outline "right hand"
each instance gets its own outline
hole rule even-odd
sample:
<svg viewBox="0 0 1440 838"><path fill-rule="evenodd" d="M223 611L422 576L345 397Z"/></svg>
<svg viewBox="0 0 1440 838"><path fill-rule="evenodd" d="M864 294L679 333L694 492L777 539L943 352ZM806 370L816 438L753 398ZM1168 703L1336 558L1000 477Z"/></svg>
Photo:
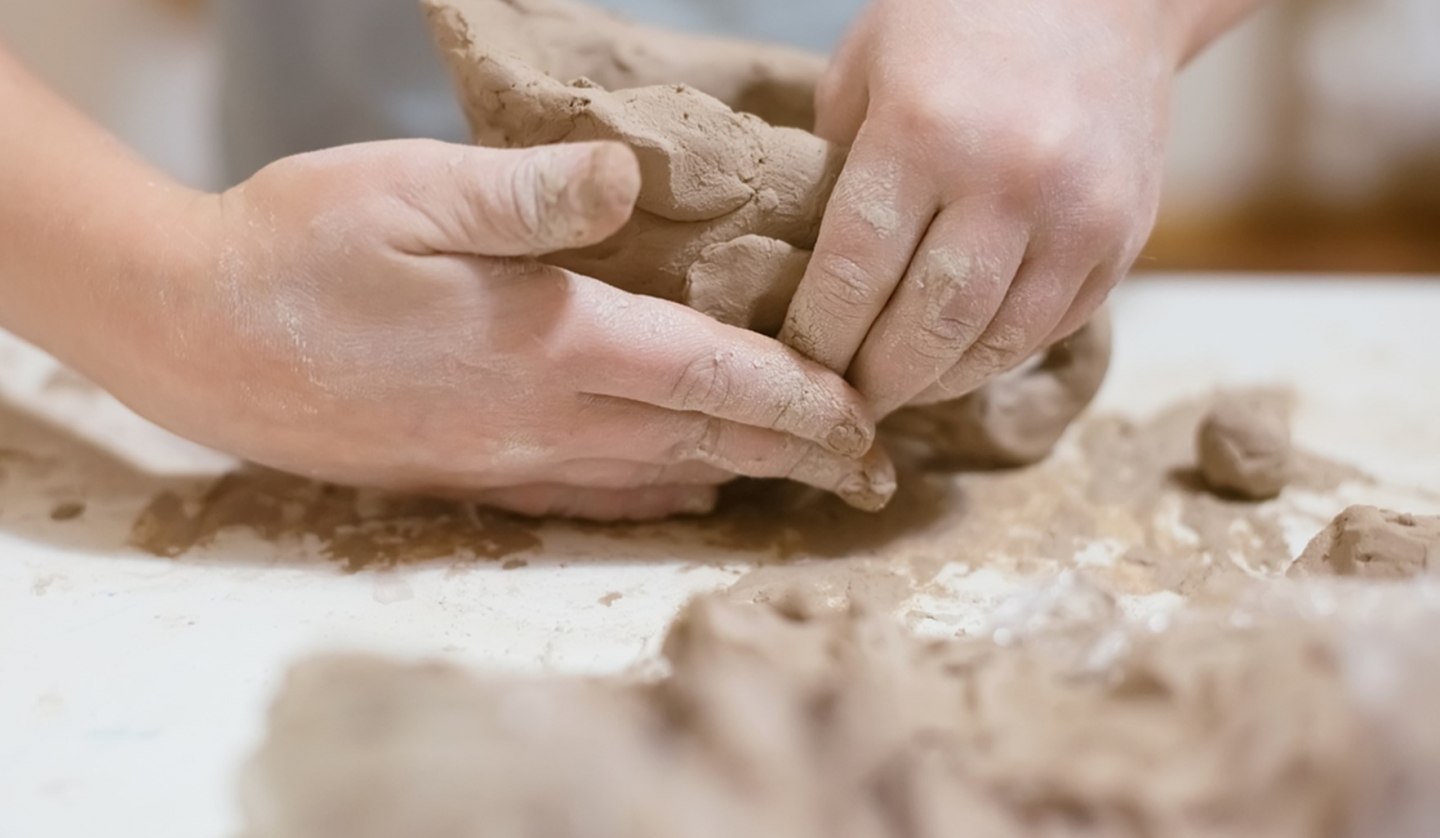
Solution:
<svg viewBox="0 0 1440 838"><path fill-rule="evenodd" d="M602 241L626 222L639 188L639 170L629 149L609 142L511 151L397 140L327 150L278 161L223 195L204 197L190 212L198 270L178 279L155 278L130 293L151 295L139 309L154 317L127 329L126 363L111 364L104 384L142 413L185 436L275 468L337 482L456 494L520 512L612 519L707 511L714 503L716 485L736 475L792 478L839 494L856 507L879 508L894 490L893 470L880 451L870 452L875 430L863 401L840 377L767 337L720 324L679 304L626 293L592 279L541 264L532 257Z"/></svg>

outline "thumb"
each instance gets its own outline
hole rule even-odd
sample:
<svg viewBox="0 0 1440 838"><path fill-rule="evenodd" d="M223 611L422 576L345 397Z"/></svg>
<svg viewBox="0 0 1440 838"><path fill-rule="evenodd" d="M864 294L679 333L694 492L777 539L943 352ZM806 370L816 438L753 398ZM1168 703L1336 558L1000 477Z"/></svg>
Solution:
<svg viewBox="0 0 1440 838"><path fill-rule="evenodd" d="M640 171L633 151L619 142L590 142L515 149L465 148L459 159L451 155L445 168L450 188L446 193L448 206L435 207L426 213L438 226L437 251L503 257L533 256L598 243L622 228L631 215L640 187Z"/></svg>

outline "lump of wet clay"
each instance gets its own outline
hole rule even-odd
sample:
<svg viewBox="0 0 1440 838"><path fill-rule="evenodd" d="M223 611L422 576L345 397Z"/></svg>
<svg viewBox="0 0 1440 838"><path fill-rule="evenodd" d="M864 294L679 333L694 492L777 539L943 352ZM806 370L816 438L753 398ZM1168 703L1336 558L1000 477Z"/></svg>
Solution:
<svg viewBox="0 0 1440 838"><path fill-rule="evenodd" d="M1384 579L1400 579L1440 571L1440 517L1412 515L1356 504L1346 509L1312 540L1290 569L1290 575L1334 575Z"/></svg>
<svg viewBox="0 0 1440 838"><path fill-rule="evenodd" d="M725 323L775 336L808 264L823 214L848 151L811 134L813 90L825 63L821 57L789 48L672 33L644 27L570 0L424 0L427 19L451 70L476 143L504 148L603 139L624 141L636 152L643 177L634 215L622 230L600 245L548 255L544 260L630 291L682 302ZM887 429L920 438L941 456L996 465L1017 465L1040 460L1093 398L1109 365L1109 324L1101 317L1033 362L958 401L901 410Z"/></svg>
<svg viewBox="0 0 1440 838"><path fill-rule="evenodd" d="M1197 465L1206 483L1218 493L1256 500L1268 499L1278 495L1287 482L1291 465L1292 444L1287 410L1281 399L1265 393L1233 393L1220 396L1202 421L1196 436Z"/></svg>
<svg viewBox="0 0 1440 838"><path fill-rule="evenodd" d="M653 683L566 677L484 677L441 664L402 664L361 657L318 658L293 669L270 713L268 735L244 774L242 793L249 838L476 838L483 835L524 835L536 838L936 838L959 835L1118 838L1126 836L1329 835L1356 818L1384 741L1346 684L1336 643L1318 626L1300 621L1237 625L1226 619L1179 623L1163 633L1064 632L999 644L983 639L919 640L887 617L847 612L816 616L704 598L683 612L664 643L671 674Z"/></svg>
<svg viewBox="0 0 1440 838"><path fill-rule="evenodd" d="M1112 337L1110 316L1101 309L1086 327L1047 350L1031 363L999 378L965 398L933 406L908 408L893 415L882 426L888 432L926 441L935 451L970 464L998 467L1028 465L1048 456L1064 432L1095 397L1106 375L1111 355Z"/></svg>

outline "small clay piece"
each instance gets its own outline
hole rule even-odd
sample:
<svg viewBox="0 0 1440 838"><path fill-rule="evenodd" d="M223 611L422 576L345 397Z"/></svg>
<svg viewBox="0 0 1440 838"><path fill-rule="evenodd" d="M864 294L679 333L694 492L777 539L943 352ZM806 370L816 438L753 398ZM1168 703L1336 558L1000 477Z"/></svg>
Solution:
<svg viewBox="0 0 1440 838"><path fill-rule="evenodd" d="M1290 575L1334 575L1386 579L1408 578L1440 570L1440 517L1405 514L1356 504L1346 509L1312 540L1290 569Z"/></svg>
<svg viewBox="0 0 1440 838"><path fill-rule="evenodd" d="M847 152L807 132L814 120L810 102L825 60L790 48L671 33L643 27L569 0L424 0L427 16L453 76L477 143L501 147L606 139L625 141L636 153L643 177L636 212L622 231L598 246L548 255L546 261L631 291L682 302L723 322L775 335L805 271L823 214ZM1097 391L1109 363L1109 323L1099 319L1034 362L959 401L901 410L890 423L898 433L922 436L935 454L1005 466L1042 459Z"/></svg>
<svg viewBox="0 0 1440 838"><path fill-rule="evenodd" d="M321 658L293 669L271 714L268 736L243 778L248 838L476 838L485 834L545 838L887 838L945 836L1319 836L1364 818L1367 792L1387 743L1347 684L1337 644L1321 627L1298 620L1240 626L1219 617L1152 632L1114 633L1073 626L999 646L987 639L918 640L886 617L845 612L815 616L711 599L692 604L672 628L664 649L672 673L653 684L571 678L479 678L439 664L405 665L358 657Z"/></svg>
<svg viewBox="0 0 1440 838"><path fill-rule="evenodd" d="M1219 397L1199 427L1196 439L1196 451L1199 470L1210 487L1218 493L1256 500L1277 496L1288 480L1291 463L1291 437L1286 405L1272 394L1255 392L1226 394Z"/></svg>

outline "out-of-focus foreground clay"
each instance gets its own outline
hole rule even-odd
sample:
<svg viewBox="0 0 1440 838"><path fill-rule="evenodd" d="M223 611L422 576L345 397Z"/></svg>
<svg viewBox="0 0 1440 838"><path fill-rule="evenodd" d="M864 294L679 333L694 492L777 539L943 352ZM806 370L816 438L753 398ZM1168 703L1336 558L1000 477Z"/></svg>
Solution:
<svg viewBox="0 0 1440 838"><path fill-rule="evenodd" d="M597 246L550 255L545 260L628 290L682 302L729 324L775 335L804 272L846 151L802 130L813 124L812 92L825 63L820 57L788 48L673 33L637 25L570 0L425 0L426 15L454 77L477 143L505 148L601 139L622 140L637 152L643 182L634 217L617 235ZM890 425L906 435L920 433L938 454L1000 466L1041 460L1097 392L1109 362L1109 328L1102 318L1048 352L1041 362L1023 368L956 402L903 409Z"/></svg>
<svg viewBox="0 0 1440 838"><path fill-rule="evenodd" d="M1399 513L1370 506L1356 505L1346 509L1312 540L1291 568L1291 575L1334 575L1389 579L1400 579L1440 571L1440 517Z"/></svg>
<svg viewBox="0 0 1440 838"><path fill-rule="evenodd" d="M691 605L672 628L665 649L673 673L652 684L572 678L478 678L439 664L401 665L363 657L323 658L293 669L271 714L269 736L246 776L244 797L251 838L476 838L483 835L524 835L536 838L940 838L944 836L1178 836L1257 835L1297 838L1345 835L1382 773L1374 769L1384 740L1346 680L1340 643L1319 624L1291 617L1240 624L1219 617L1178 624L1163 632L1074 627L1001 645L984 638L922 642L885 617L845 613L817 616L707 598Z"/></svg>
<svg viewBox="0 0 1440 838"><path fill-rule="evenodd" d="M1197 431L1196 443L1197 465L1207 484L1216 492L1256 500L1271 498L1279 494L1289 478L1292 447L1287 406L1272 394L1255 392L1234 392L1220 395Z"/></svg>

